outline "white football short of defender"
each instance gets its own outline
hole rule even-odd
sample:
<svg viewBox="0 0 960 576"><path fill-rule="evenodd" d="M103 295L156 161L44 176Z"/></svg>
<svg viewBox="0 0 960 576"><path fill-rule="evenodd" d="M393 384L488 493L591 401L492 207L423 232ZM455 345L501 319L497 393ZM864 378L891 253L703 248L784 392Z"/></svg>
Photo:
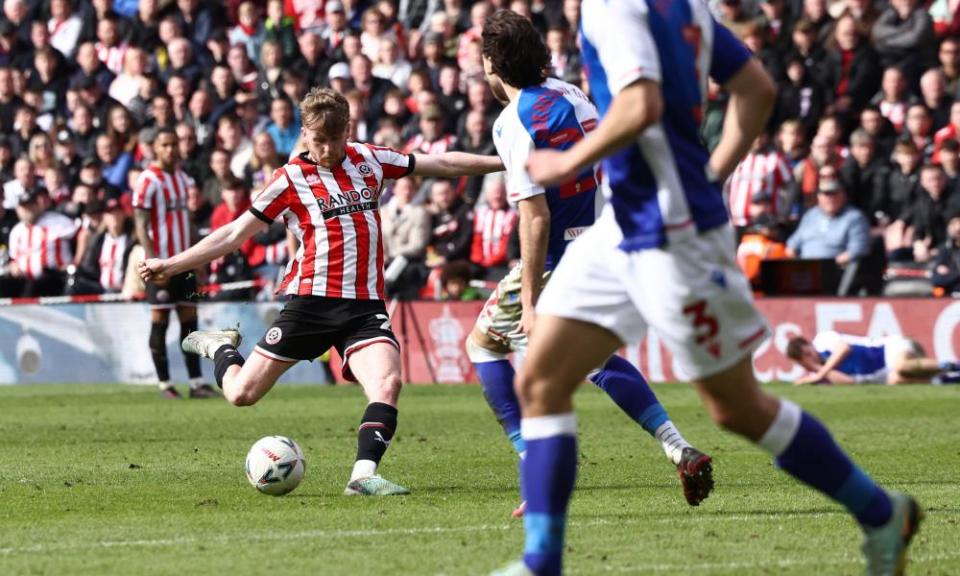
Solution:
<svg viewBox="0 0 960 576"><path fill-rule="evenodd" d="M769 334L769 325L755 307L749 283L735 262L735 235L729 224L700 234L676 235L661 249L648 249L627 253L618 248L622 235L608 206L596 224L570 245L538 302L537 313L588 322L615 333L626 345L641 342L648 327L652 327L677 360L684 379L698 379L721 372L752 352Z"/></svg>

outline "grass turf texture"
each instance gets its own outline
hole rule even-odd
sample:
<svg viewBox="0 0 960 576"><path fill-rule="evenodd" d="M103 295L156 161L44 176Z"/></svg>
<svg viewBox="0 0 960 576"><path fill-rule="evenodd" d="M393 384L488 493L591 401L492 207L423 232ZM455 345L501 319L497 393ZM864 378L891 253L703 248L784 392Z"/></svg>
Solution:
<svg viewBox="0 0 960 576"><path fill-rule="evenodd" d="M279 387L254 408L234 408L221 401L162 401L153 389L112 386L35 386L0 388L0 574L484 574L520 554L523 528L508 515L517 502L515 458L476 387L409 387L402 396L399 430L382 469L384 475L412 489L412 496L383 499L341 497L354 455L355 431L364 403L357 388ZM683 501L675 473L656 444L595 389L586 387L578 394L581 466L571 512L566 565L570 574L861 574L860 532L839 507L775 470L765 454L712 426L690 387L663 385L654 388L687 438L715 457L717 489L700 508L689 508ZM923 503L929 515L912 549L912 574L960 574L960 499L956 415L960 387L880 387L796 389L773 386L820 416L863 466L887 486L909 491ZM260 495L243 476L244 455L255 440L269 434L285 434L300 442L308 460L306 479L296 491L282 498Z"/></svg>

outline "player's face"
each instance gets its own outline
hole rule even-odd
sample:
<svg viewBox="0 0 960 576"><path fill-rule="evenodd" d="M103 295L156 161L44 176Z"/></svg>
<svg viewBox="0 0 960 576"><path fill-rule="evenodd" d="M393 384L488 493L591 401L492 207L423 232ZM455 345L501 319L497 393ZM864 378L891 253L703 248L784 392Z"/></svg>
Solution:
<svg viewBox="0 0 960 576"><path fill-rule="evenodd" d="M813 372L819 369L822 365L822 360L811 344L805 344L799 363L807 370Z"/></svg>
<svg viewBox="0 0 960 576"><path fill-rule="evenodd" d="M486 79L492 93L497 100L503 104L509 103L509 98L503 86L503 83L499 76L493 72L491 61L485 55L483 58L483 65Z"/></svg>
<svg viewBox="0 0 960 576"><path fill-rule="evenodd" d="M338 133L332 133L322 128L310 128L303 126L302 131L303 138L311 159L324 168L331 168L341 163L344 157L348 130L344 130Z"/></svg>
<svg viewBox="0 0 960 576"><path fill-rule="evenodd" d="M170 169L175 166L178 156L177 139L175 135L166 133L158 136L154 143L154 153L159 164L165 169Z"/></svg>

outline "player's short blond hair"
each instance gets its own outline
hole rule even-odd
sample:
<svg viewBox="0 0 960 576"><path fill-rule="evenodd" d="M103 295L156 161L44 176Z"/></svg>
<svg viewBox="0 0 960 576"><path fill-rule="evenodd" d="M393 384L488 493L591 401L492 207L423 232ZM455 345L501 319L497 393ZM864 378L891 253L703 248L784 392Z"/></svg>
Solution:
<svg viewBox="0 0 960 576"><path fill-rule="evenodd" d="M349 120L349 106L346 99L338 92L329 88L313 87L303 99L300 104L302 122L305 127L331 134L339 134L346 130Z"/></svg>

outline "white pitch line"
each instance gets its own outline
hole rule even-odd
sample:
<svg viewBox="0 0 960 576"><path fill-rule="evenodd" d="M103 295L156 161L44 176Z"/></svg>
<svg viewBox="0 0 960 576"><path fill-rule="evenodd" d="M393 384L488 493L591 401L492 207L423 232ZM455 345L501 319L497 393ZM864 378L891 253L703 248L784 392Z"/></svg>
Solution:
<svg viewBox="0 0 960 576"><path fill-rule="evenodd" d="M699 571L725 571L735 569L786 568L802 566L817 566L858 565L862 564L861 558L852 556L847 558L809 558L744 561L669 564L665 563L649 564L636 564L629 566L601 566L603 572L628 574L637 573L664 572L688 572L693 566ZM947 554L910 555L910 564L914 565L932 562L954 560L960 558L960 553L951 553ZM574 570L569 573L575 574Z"/></svg>

